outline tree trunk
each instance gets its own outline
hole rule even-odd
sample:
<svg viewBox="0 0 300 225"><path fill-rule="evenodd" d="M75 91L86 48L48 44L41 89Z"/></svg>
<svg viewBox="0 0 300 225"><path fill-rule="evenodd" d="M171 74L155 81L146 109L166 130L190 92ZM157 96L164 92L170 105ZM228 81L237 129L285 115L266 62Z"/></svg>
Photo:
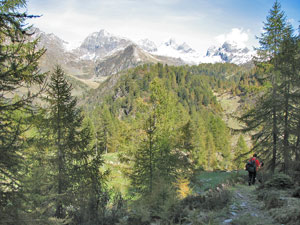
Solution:
<svg viewBox="0 0 300 225"><path fill-rule="evenodd" d="M63 207L62 203L61 196L63 193L63 152L61 144L62 136L61 138L60 115L60 111L58 107L57 118L57 143L58 153L57 151L58 157L58 184L57 195L58 193L57 200L58 198L57 203L55 216L58 218L63 218Z"/></svg>
<svg viewBox="0 0 300 225"><path fill-rule="evenodd" d="M285 107L284 124L284 138L283 143L284 147L283 152L284 150L284 172L287 173L289 168L289 139L289 118L289 84L288 84L285 91Z"/></svg>
<svg viewBox="0 0 300 225"><path fill-rule="evenodd" d="M273 105L273 113L272 111L273 117L273 126L272 130L273 134L273 151L271 165L271 170L273 174L275 171L276 162L277 152L277 110L275 105ZM273 91L273 96L276 96L276 92L275 87ZM277 103L272 103L275 104ZM275 97L274 99L276 99Z"/></svg>

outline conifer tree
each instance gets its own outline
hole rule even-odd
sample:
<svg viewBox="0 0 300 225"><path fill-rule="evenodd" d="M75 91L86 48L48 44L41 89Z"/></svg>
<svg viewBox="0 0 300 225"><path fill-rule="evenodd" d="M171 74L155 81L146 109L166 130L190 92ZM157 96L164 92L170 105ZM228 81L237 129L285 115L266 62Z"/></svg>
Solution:
<svg viewBox="0 0 300 225"><path fill-rule="evenodd" d="M0 202L0 221L4 217L12 217L17 221L16 215L18 211L18 207L15 203L13 195L17 194L21 194L21 189L20 178L23 161L23 156L22 149L24 145L24 141L21 136L27 128L24 125L34 99L41 91L34 93L30 88L34 85L42 87L45 74L40 73L38 66L38 60L43 55L44 50L37 50L37 40L30 42L30 27L26 26L26 19L34 17L24 13L27 3L23 0L7 0L0 2L0 96ZM16 97L14 95L19 88L26 90L22 96ZM7 210L10 208L14 209L9 212ZM19 112L22 116L16 116Z"/></svg>
<svg viewBox="0 0 300 225"><path fill-rule="evenodd" d="M52 182L55 188L56 197L55 204L55 217L60 218L65 218L67 214L65 209L69 205L76 205L86 207L76 198L72 197L78 194L78 198L83 195L77 191L81 191L93 184L90 191L85 192L86 196L98 196L94 201L99 201L99 197L98 193L102 191L99 182L102 181L99 169L101 165L100 150L97 154L95 147L91 146L92 132L89 123L83 126L83 118L81 110L77 106L77 99L71 95L72 86L66 80L64 72L58 65L52 74L46 100L48 104L48 113L46 117L48 123L49 141L53 147L51 154L54 156L52 162L53 166L52 172L55 176Z"/></svg>
<svg viewBox="0 0 300 225"><path fill-rule="evenodd" d="M264 31L259 39L260 47L258 50L258 56L255 60L256 66L260 75L259 79L265 86L265 91L254 108L242 116L241 120L246 123L248 128L244 130L254 130L259 128L259 130L253 137L256 143L254 148L262 153L267 158L271 157L271 163L270 161L271 170L274 172L277 161L279 144L280 144L279 135L281 126L280 123L282 120L282 99L280 93L280 86L282 79L282 75L280 69L280 62L278 58L281 46L284 41L286 36L292 33L291 27L287 24L285 15L281 8L280 3L276 0L267 17L267 22L264 23L263 29ZM272 146L272 152L269 151L270 146Z"/></svg>
<svg viewBox="0 0 300 225"><path fill-rule="evenodd" d="M281 97L281 109L282 119L280 123L281 125L281 133L283 133L282 142L282 152L283 156L284 168L285 172L288 172L289 168L290 161L292 158L292 145L291 141L295 138L293 138L293 131L295 127L295 122L297 119L297 115L299 108L297 103L299 99L299 95L298 91L300 86L299 87L299 82L300 78L297 69L297 64L299 64L299 61L297 61L297 44L296 37L292 36L292 29L290 28L291 32L287 32L280 47L279 55L278 53L279 70L281 74L281 80L279 88L279 93Z"/></svg>
<svg viewBox="0 0 300 225"><path fill-rule="evenodd" d="M182 152L176 137L176 132L179 128L176 123L176 119L179 115L174 100L164 87L159 79L154 79L150 85L151 91L150 104L149 108L150 114L144 126L142 134L143 134L143 139L139 147L134 155L133 164L133 170L131 175L131 179L135 187L140 191L148 193L152 191L154 182L161 178L168 181L172 181L177 176L179 171L185 170L189 165L185 155Z"/></svg>
<svg viewBox="0 0 300 225"><path fill-rule="evenodd" d="M235 158L234 163L237 169L244 169L245 163L245 162L248 158L247 152L248 154L249 150L244 139L242 135L240 135L237 143L235 149L235 154L236 160Z"/></svg>
<svg viewBox="0 0 300 225"><path fill-rule="evenodd" d="M49 112L48 119L50 131L53 138L55 149L56 178L55 179L57 183L56 185L57 191L56 211L55 216L62 219L65 215L64 208L64 199L61 197L65 194L69 187L70 182L69 178L68 169L69 164L72 160L72 151L75 145L77 130L81 123L82 119L80 112L76 107L77 100L71 96L71 86L67 82L63 71L58 65L52 74L47 94L48 96L46 100L49 105Z"/></svg>

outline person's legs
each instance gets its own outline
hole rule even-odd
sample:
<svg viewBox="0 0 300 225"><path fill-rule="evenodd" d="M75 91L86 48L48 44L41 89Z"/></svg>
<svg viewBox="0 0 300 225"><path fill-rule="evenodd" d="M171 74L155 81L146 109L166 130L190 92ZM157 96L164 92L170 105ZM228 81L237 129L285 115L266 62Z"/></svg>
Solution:
<svg viewBox="0 0 300 225"><path fill-rule="evenodd" d="M249 175L248 183L250 187L251 183L252 185L252 178L253 180L252 176L253 178L253 173L252 173L248 171Z"/></svg>
<svg viewBox="0 0 300 225"><path fill-rule="evenodd" d="M252 181L253 186L255 184L256 176L256 172L257 171L253 172Z"/></svg>

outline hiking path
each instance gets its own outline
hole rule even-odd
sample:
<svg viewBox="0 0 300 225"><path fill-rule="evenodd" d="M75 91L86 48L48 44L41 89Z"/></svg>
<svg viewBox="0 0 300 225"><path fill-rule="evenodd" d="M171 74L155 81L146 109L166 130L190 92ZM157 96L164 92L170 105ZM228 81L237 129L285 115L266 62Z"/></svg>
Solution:
<svg viewBox="0 0 300 225"><path fill-rule="evenodd" d="M261 201L257 201L257 197L255 192L256 186L250 186L238 184L232 188L232 201L229 207L229 214L225 220L220 224L237 225L246 225L250 224L255 225L281 225L275 221L268 213L264 208L264 203Z"/></svg>

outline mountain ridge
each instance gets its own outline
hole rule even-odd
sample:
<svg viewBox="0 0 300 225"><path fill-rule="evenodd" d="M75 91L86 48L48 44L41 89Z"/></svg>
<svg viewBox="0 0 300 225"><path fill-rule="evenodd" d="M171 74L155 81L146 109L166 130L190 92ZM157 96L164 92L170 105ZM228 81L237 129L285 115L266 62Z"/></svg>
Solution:
<svg viewBox="0 0 300 225"><path fill-rule="evenodd" d="M78 78L88 80L100 82L104 79L111 75L138 65L148 63L158 63L173 65L177 66L186 64L191 65L196 65L202 63L226 63L243 64L251 61L253 52L246 48L242 48L234 43L224 42L221 46L208 48L206 55L202 56L194 49L184 42L178 44L173 37L157 46L152 40L144 39L136 43L126 38L114 35L102 29L98 32L94 32L88 35L78 47L71 50L68 47L68 42L58 37L54 33L47 34L36 27L34 38L40 37L40 47L45 47L47 51L40 64L43 70L47 71L52 69L54 65L59 64L70 74Z"/></svg>

